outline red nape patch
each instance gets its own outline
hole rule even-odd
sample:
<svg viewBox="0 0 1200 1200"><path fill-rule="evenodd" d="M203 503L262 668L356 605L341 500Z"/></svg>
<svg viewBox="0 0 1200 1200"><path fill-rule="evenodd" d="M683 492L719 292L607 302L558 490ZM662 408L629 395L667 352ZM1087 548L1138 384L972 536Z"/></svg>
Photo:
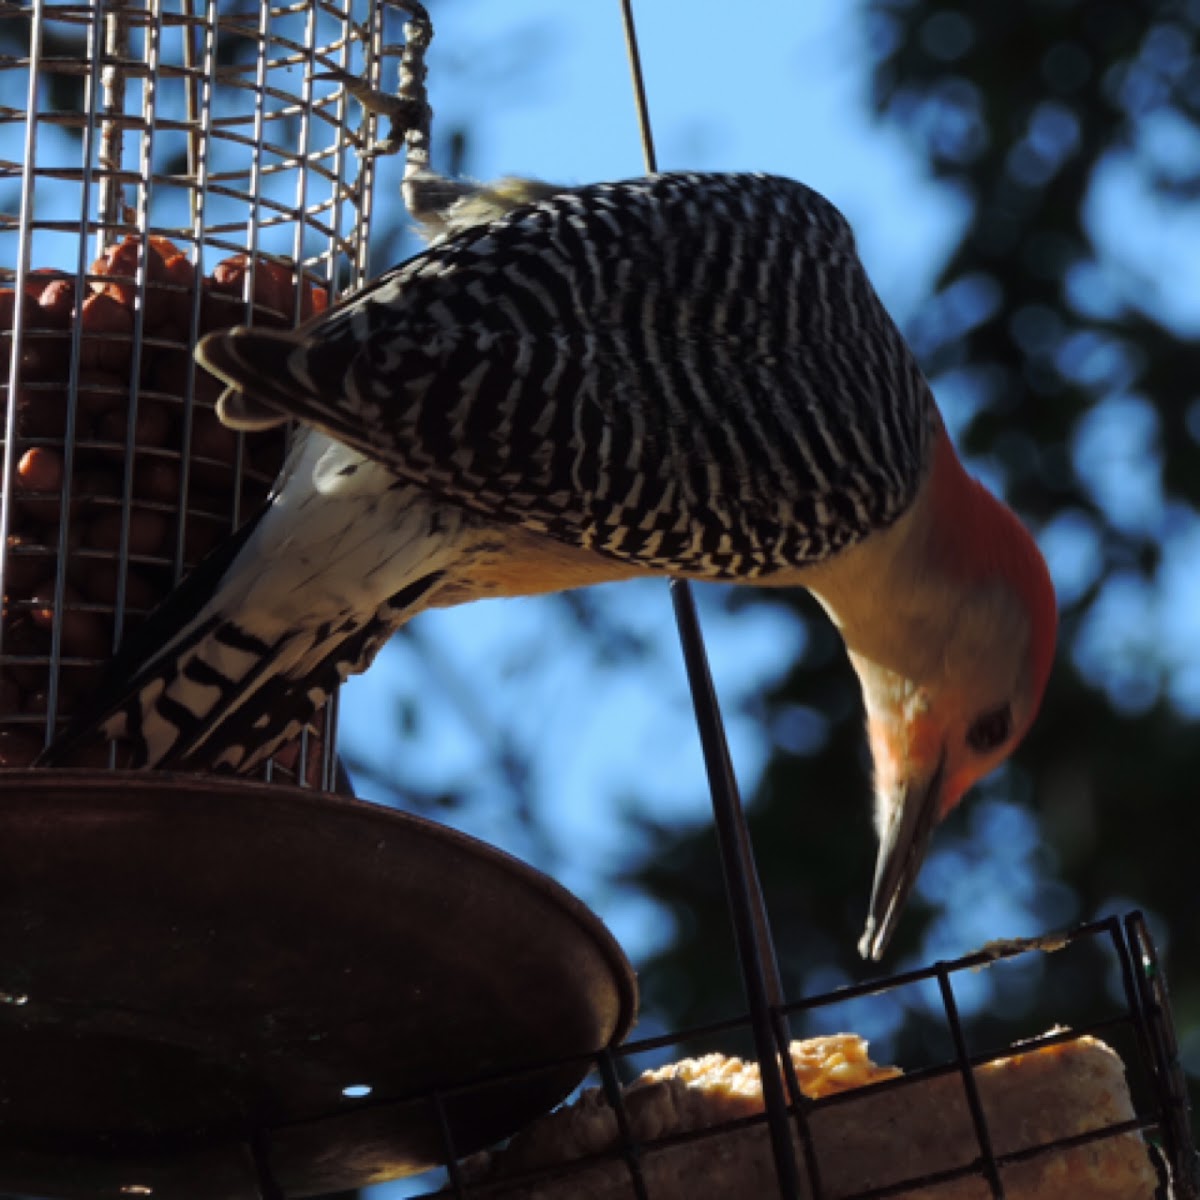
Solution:
<svg viewBox="0 0 1200 1200"><path fill-rule="evenodd" d="M933 452L930 483L933 512L952 514L952 519L942 523L938 534L949 551L948 561L964 578L982 581L1001 577L1014 588L1029 616L1031 675L1036 699L1039 703L1053 662L1057 633L1057 602L1048 567L1033 537L1013 512L965 471L939 419Z"/></svg>

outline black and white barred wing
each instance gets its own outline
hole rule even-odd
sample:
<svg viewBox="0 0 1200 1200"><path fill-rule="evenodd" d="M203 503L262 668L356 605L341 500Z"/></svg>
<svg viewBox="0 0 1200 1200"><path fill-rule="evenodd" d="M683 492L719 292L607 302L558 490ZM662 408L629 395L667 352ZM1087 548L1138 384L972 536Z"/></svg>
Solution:
<svg viewBox="0 0 1200 1200"><path fill-rule="evenodd" d="M201 346L200 359L247 398L226 400L229 415L293 414L454 504L643 566L706 577L752 579L827 556L898 516L915 493L930 436L931 407L925 382L862 271L846 221L827 201L798 183L766 176L667 175L573 190L520 208L419 254L297 334L241 330L212 336Z"/></svg>

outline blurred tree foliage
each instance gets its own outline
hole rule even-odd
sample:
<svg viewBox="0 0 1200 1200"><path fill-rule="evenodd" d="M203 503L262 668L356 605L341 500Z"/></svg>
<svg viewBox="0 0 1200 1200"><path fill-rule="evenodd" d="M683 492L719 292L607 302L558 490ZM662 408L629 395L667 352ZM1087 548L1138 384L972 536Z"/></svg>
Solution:
<svg viewBox="0 0 1200 1200"><path fill-rule="evenodd" d="M1200 191L1200 4L1065 0L873 0L864 8L874 55L874 103L881 119L907 132L937 176L969 200L969 218L923 309L907 331L939 395L970 412L958 440L1036 529L1094 551L1071 587L1062 589L1061 647L1042 717L1009 768L972 798L938 835L959 874L977 872L1004 888L1013 823L1002 818L1010 805L1034 814L1041 837L1029 857L1036 883L1023 905L1049 928L1136 905L1152 913L1165 956L1179 1032L1200 1031L1200 729L1171 698L1181 649L1136 614L1116 629L1104 678L1080 666L1082 644L1113 594L1156 595L1174 536L1194 529L1200 493L1200 346L1166 325L1158 285L1097 231L1092 204L1102 173L1119 163L1165 219ZM870 975L856 956L873 856L859 698L837 639L804 596L793 602L810 632L806 653L764 705L774 749L750 816L790 994ZM727 1014L744 1006L721 934L729 928L712 833L651 827L647 858L627 877L668 906L678 936L641 971L647 1009L674 1028ZM983 1045L1088 1017L1105 988L1093 965L1081 961L1012 1005L999 985L976 1017ZM1154 503L1131 512L1096 480L1108 469L1093 456L1115 441L1151 479ZM945 915L920 897L912 904L884 966L923 961L927 935ZM940 1038L936 1013L913 1006L891 1045L903 1060L920 1059ZM761 595L738 593L736 604L763 603ZM1116 430L1107 440L1095 436L1097 421Z"/></svg>

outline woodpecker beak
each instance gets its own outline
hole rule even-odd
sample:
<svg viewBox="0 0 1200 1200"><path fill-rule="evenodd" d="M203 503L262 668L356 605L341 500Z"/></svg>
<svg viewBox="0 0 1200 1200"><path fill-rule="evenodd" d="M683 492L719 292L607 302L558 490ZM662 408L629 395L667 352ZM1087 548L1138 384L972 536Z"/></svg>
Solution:
<svg viewBox="0 0 1200 1200"><path fill-rule="evenodd" d="M941 811L945 759L943 754L932 776L925 781L916 780L906 781L888 813L886 826L880 831L880 843L866 927L858 946L861 957L874 961L881 959L898 922L902 909L920 870Z"/></svg>

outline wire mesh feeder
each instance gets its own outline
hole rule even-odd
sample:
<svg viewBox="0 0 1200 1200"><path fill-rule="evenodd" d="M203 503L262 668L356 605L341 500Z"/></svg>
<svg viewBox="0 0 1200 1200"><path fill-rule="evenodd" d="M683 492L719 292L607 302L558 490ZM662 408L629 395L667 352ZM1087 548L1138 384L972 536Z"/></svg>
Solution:
<svg viewBox="0 0 1200 1200"><path fill-rule="evenodd" d="M204 331L239 323L293 324L365 278L373 176L342 87L311 82L316 72L395 73L407 7L376 0L303 3L0 3L0 250L8 276L0 295L0 593L0 1192L89 1198L155 1194L183 1200L313 1194L430 1164L443 1126L460 1143L486 1145L560 1101L587 1071L577 1058L627 1034L637 1003L632 969L598 920L560 888L507 856L433 825L338 795L332 712L267 767L262 781L127 770L111 748L69 770L25 769L94 682L124 635L265 497L285 451L277 437L234 437L214 417L217 387L193 365L192 349ZM435 1109L420 1099L432 1086L541 1059L552 1064L515 1082L470 1089ZM355 1111L356 1095L376 1089L394 1104Z"/></svg>
<svg viewBox="0 0 1200 1200"><path fill-rule="evenodd" d="M508 1200L625 1200L788 1195L813 1200L864 1200L981 1197L1053 1197L1057 1200L1150 1197L1183 1200L1197 1196L1196 1162L1165 986L1145 921L1135 913L1086 925L1063 936L995 945L965 957L787 1004L782 1015L823 1029L849 1022L870 1003L921 1004L941 1016L944 1051L919 1070L795 1103L783 1120L800 1168L792 1191L776 1175L760 1091L747 1097L745 1077L735 1072L734 1095L710 1110L661 1082L622 1090L619 1081L642 1065L746 1038L748 1017L625 1045L592 1062L598 1089L486 1161L455 1166L440 1197L504 1197ZM1074 1025L1003 1047L975 1047L956 996L969 990L981 969L1023 971L1048 984L1056 961L1075 957L1098 969L1106 1001L1062 999L1062 1012ZM1133 1105L1113 1104L1112 1078L1096 1083L1096 1062L1068 1069L1074 1055L1087 1056L1120 1073L1110 1052L1094 1045L1094 1037L1121 1052ZM1070 1088L1057 1076L1074 1068L1098 1107L1071 1109ZM731 1069L702 1062L698 1066L728 1089ZM457 1149L448 1140L442 1149L453 1164ZM450 1089L439 1094L441 1104L454 1098Z"/></svg>
<svg viewBox="0 0 1200 1200"><path fill-rule="evenodd" d="M384 21L404 18L394 5L348 0L300 5L110 2L0 6L0 258L10 279L0 295L4 413L0 493L0 768L28 764L92 685L115 646L193 565L258 507L279 469L284 449L281 435L236 436L219 424L212 408L220 387L192 361L191 350L201 333L236 323L292 324L324 306L337 286L362 283L371 221L373 162L360 156L344 92L311 81L322 69L377 70L401 51L384 40ZM332 712L267 768L266 775L329 788L335 783ZM118 765L98 751L90 766Z"/></svg>

